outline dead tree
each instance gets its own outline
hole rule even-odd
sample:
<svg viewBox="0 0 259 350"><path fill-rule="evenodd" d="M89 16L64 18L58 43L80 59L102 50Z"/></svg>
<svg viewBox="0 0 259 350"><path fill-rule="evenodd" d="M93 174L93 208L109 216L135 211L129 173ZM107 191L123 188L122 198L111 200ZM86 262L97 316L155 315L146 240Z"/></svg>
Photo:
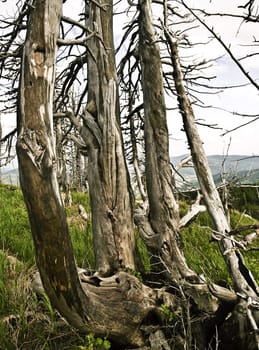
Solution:
<svg viewBox="0 0 259 350"><path fill-rule="evenodd" d="M183 86L176 41L174 41L165 23L164 30L169 44L178 99L195 166L205 201L219 239L219 244L234 282L234 291L205 281L186 263L181 244L180 230L182 223L174 193L172 173L168 150L168 134L160 52L152 16L151 0L140 0L138 4L139 46L144 111L145 163L147 184L148 206L147 211L134 213L120 127L120 114L112 28L113 4L111 0L91 1L87 13L87 27L83 27L87 34L87 54L83 57L87 66L87 105L81 117L83 125L70 113L66 113L77 126L88 152L89 166L88 176L96 262L96 274L90 277L76 267L64 209L57 182L57 160L53 128L53 108L57 46L67 44L59 35L59 31L63 0L34 0L30 10L27 33L24 45L19 88L17 153L19 160L20 181L29 215L37 262L43 286L53 305L71 324L83 333L93 332L97 335L107 337L122 347L156 349L162 346L167 349L171 347L204 349L212 346L216 328L221 327L221 348L225 349L230 346L224 333L237 323L232 344L241 349L246 345L252 349L257 349L258 288L243 262L242 257L231 239L231 230L226 219L221 201L213 183L195 124L191 106ZM135 277L131 272L138 269L134 220L151 254L156 256L163 281L168 283L166 288L152 288ZM163 315L163 307L182 316L178 336L172 345L166 338L165 321ZM237 332L242 325L247 332ZM199 316L191 323L192 315Z"/></svg>

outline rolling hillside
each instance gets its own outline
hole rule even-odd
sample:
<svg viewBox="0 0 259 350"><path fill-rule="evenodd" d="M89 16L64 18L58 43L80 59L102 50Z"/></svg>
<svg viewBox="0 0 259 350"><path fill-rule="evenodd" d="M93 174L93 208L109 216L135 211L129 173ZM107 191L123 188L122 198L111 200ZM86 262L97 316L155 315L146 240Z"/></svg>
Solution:
<svg viewBox="0 0 259 350"><path fill-rule="evenodd" d="M7 184L15 185L19 185L18 173L18 169L3 169L1 173L1 179L2 183Z"/></svg>
<svg viewBox="0 0 259 350"><path fill-rule="evenodd" d="M208 157L209 163L212 173L217 184L221 183L222 179L222 173L229 181L233 181L239 184L252 184L259 183L259 156L255 157L240 155L231 155L226 158L221 155L212 155ZM183 187L181 186L197 187L197 181L195 173L191 162L189 165L183 168L179 172L180 176L176 176L178 186ZM16 185L19 183L18 178L18 169L3 169L1 178L3 183ZM172 157L171 161L174 166L178 164L182 160L188 156L183 154L182 156Z"/></svg>
<svg viewBox="0 0 259 350"><path fill-rule="evenodd" d="M259 157L255 157L240 155L231 155L226 158L221 155L212 155L208 157L209 164L216 183L218 184L222 182L222 178L225 177L229 181L233 182L237 184L254 184L259 183ZM196 176L193 168L192 163L190 163L179 171L179 174L176 179L178 186L183 187L198 187ZM182 160L187 157L186 155L171 158L171 163L175 166Z"/></svg>

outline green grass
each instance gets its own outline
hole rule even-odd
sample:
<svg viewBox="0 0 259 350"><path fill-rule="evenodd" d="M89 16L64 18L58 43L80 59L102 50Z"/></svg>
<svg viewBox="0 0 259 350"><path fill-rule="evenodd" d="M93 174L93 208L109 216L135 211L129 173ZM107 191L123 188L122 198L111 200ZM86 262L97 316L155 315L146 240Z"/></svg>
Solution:
<svg viewBox="0 0 259 350"><path fill-rule="evenodd" d="M211 232L209 226L209 220L207 214L203 212L198 219L189 226L182 230L182 235L184 246L184 250L187 261L191 268L199 274L203 274L207 278L214 281L226 280L229 284L231 281L226 268L225 262L222 256L219 251L217 243L211 240Z"/></svg>
<svg viewBox="0 0 259 350"><path fill-rule="evenodd" d="M0 191L0 249L12 252L19 259L26 261L34 261L34 250L33 245L30 234L30 228L28 220L28 216L25 207L21 191L17 188L12 186L0 186Z"/></svg>
<svg viewBox="0 0 259 350"><path fill-rule="evenodd" d="M66 324L52 308L47 298L39 299L31 289L31 276L35 268L34 252L27 214L20 189L15 187L0 185L0 330L0 350L25 349L82 349L87 350L92 349L94 344L99 343L100 339L83 337L76 331ZM203 213L192 223L182 231L185 255L189 265L198 273L213 281L224 280L231 284L224 260L220 253L216 242L211 241L210 222L207 214ZM78 266L92 269L94 265L94 258L92 236L92 229L90 221L86 222L81 218L78 212L78 204L83 205L87 212L90 212L89 196L82 193L72 193L73 205L66 208L68 223L75 255ZM248 251L243 252L246 263L258 281L259 271L257 260L258 251ZM254 219L233 209L231 215L231 227L256 223ZM150 260L146 248L141 239L137 236L138 247L146 273L150 272ZM188 210L187 202L181 201L181 216ZM235 238L240 239L248 232L244 232ZM253 246L258 248L258 239Z"/></svg>
<svg viewBox="0 0 259 350"><path fill-rule="evenodd" d="M231 279L228 273L224 259L219 251L218 242L211 240L211 224L207 213L206 212L199 215L199 217L190 225L182 230L182 235L185 255L188 263L197 273L205 275L205 277L215 282L222 280L226 281L229 284L231 284ZM251 247L247 247L247 251L241 251L245 259L246 265L251 271L257 281L259 281L258 250L249 250L252 248L258 248L258 238ZM257 221L250 216L242 214L236 210L231 210L231 226L233 229L237 227L256 223ZM241 232L243 233L235 237L237 240L242 241L243 237L250 232ZM186 203L182 212L183 214L186 210Z"/></svg>
<svg viewBox="0 0 259 350"><path fill-rule="evenodd" d="M259 244L259 240L258 237L251 246L248 246L246 250L242 252L246 265L250 270L253 274L253 275L255 279L259 284L259 275L258 256ZM245 213L240 213L240 212L236 210L232 210L231 221L231 226L233 229L240 226L244 226L258 223L258 221L253 218ZM236 236L235 235L235 239L242 240L244 236L250 233L252 231L243 231L243 232Z"/></svg>
<svg viewBox="0 0 259 350"><path fill-rule="evenodd" d="M51 306L47 297L38 299L31 288L31 277L35 269L35 262L33 245L28 218L21 191L18 187L0 185L0 309L0 350L35 349L49 349L53 350L78 349L88 350L88 340L80 335L77 331L65 323ZM75 193L73 197L73 205L67 209L67 214L72 243L76 259L79 266L93 268L94 264L92 241L91 224L84 222L78 213L78 205L81 204L89 211L89 200L87 195Z"/></svg>
<svg viewBox="0 0 259 350"><path fill-rule="evenodd" d="M79 193L73 192L72 197L73 205L66 208L68 218L69 226L70 233L74 252L78 266L85 268L92 269L94 268L95 262L93 248L92 228L91 223L90 216L88 222L85 222L80 216L78 212L78 205L81 204L88 214L90 211L90 207L89 196L83 193Z"/></svg>
<svg viewBox="0 0 259 350"><path fill-rule="evenodd" d="M0 249L9 252L14 255L19 259L32 265L35 263L33 242L31 238L29 221L23 198L21 191L18 187L1 185L0 186ZM90 221L86 224L78 214L78 205L81 204L89 213L90 209L89 199L87 195L82 193L72 193L73 206L66 208L71 238L74 250L74 252L78 265L82 267L93 268L94 264L94 258L92 246L92 231Z"/></svg>

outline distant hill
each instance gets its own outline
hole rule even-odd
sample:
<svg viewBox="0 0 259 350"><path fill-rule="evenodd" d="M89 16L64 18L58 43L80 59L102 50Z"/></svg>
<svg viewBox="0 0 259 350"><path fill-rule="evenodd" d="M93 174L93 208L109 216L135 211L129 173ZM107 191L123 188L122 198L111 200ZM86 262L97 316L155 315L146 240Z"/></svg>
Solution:
<svg viewBox="0 0 259 350"><path fill-rule="evenodd" d="M223 155L212 155L207 157L214 179L217 184L221 183L222 179L222 174L230 181L234 181L240 184L252 184L259 183L259 157L255 157L240 155L230 155L225 158ZM198 182L192 165L191 163L179 171L179 174L176 178L178 187L181 188L191 187L198 188ZM17 185L19 184L18 175L18 169L2 169L2 174L1 178L3 183ZM176 156L171 158L171 163L175 166L188 156L186 155Z"/></svg>
<svg viewBox="0 0 259 350"><path fill-rule="evenodd" d="M233 181L239 184L252 184L259 183L259 157L255 157L240 155L230 155L226 157L221 155L212 155L208 156L208 160L215 182L219 185L222 181L222 175L229 181ZM190 163L179 171L179 176L176 177L177 183L180 188L188 186L194 187L198 187L197 179L195 173L192 163ZM172 164L175 166L181 162L188 155L181 155L183 156L172 157L171 160Z"/></svg>
<svg viewBox="0 0 259 350"><path fill-rule="evenodd" d="M7 184L18 185L19 183L18 169L2 169L1 174L1 181L5 184Z"/></svg>

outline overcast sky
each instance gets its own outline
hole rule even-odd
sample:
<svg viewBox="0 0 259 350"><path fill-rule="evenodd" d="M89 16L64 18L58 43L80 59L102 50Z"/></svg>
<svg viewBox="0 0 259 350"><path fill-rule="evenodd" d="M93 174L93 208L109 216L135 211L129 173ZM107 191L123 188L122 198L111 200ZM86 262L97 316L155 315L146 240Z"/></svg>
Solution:
<svg viewBox="0 0 259 350"><path fill-rule="evenodd" d="M229 146L229 154L255 155L259 154L259 144L258 140L259 120L234 132L221 136L225 132L253 119L251 118L239 117L223 111L219 109L195 109L196 119L201 119L211 124L217 123L223 130L213 130L206 127L199 127L200 133L204 142L204 146L207 154L226 154ZM208 17L205 22L226 42L227 46L231 45L231 49L236 57L240 57L251 50L247 45L253 42L255 38L259 41L259 24L244 24L240 25L240 19L217 17ZM236 89L226 89L223 93L212 96L204 94L203 99L207 105L213 105L219 108L243 114L251 113L259 116L259 92L255 87L249 86ZM224 57L216 62L211 69L212 75L216 75L217 79L211 84L220 86L231 85L246 84L248 81L232 61L227 53ZM236 0L204 0L200 1L190 0L185 2L192 7L203 4L203 8L210 12L223 12L232 13L237 12L237 5L246 3L248 1ZM214 40L210 45L203 48L200 46L195 49L197 55L203 56L209 58L217 57L224 53L221 46ZM256 79L259 85L259 65L258 55L244 62L245 69ZM183 150L183 146L185 142L185 138L183 133L179 133L181 141L177 140L171 142L172 153L182 154ZM210 35L206 29L200 30L196 30L197 42ZM170 130L174 131L174 120L169 121ZM259 54L259 45L258 42L256 50ZM181 127L181 121L179 120L178 131ZM195 40L195 31L192 38ZM255 5L259 6L259 1Z"/></svg>
<svg viewBox="0 0 259 350"><path fill-rule="evenodd" d="M242 88L232 89L227 89L220 94L214 95L205 94L201 97L206 105L212 105L218 107L218 109L195 109L196 119L205 123L217 124L221 129L217 130L206 127L199 127L200 133L204 143L205 150L207 154L226 154L228 149L229 154L251 155L255 155L259 154L259 145L257 140L259 128L259 120L234 132L221 136L228 130L235 128L239 125L247 122L253 118L240 117L224 111L225 110L246 114L250 113L259 115L259 91L254 87L250 86L246 86ZM240 27L240 20L236 20L229 18L210 17L206 19L206 23L215 30L232 50L237 57L242 56L252 48L248 46L255 39L259 41L259 24L242 24ZM217 76L213 84L219 86L244 84L249 83L226 53L222 58L215 63L211 69L211 74ZM168 113L168 123L170 134L170 150L172 155L179 155L188 153L185 136L182 130L182 123L180 115L173 110ZM192 0L185 0L188 5L194 7L196 4L201 5L210 12L222 12L222 8L226 12L235 12L237 4L246 4L245 0L204 0L200 1ZM192 51L192 55L197 58L205 57L207 59L220 56L224 53L221 46L214 40L209 46L198 46ZM259 64L258 56L255 56L244 63L246 70L259 82ZM191 41L200 41L205 40L210 35L206 29L195 29L190 35ZM0 2L0 13L3 14L6 10L10 14L15 6L16 0L8 0L4 3ZM74 6L69 5L76 3L72 0L66 1L66 15L72 14ZM121 15L115 19L119 24L115 25L115 35L119 35L117 28L122 29L122 24L123 16ZM15 123L15 116L6 123L6 133ZM259 52L259 43L256 50Z"/></svg>

